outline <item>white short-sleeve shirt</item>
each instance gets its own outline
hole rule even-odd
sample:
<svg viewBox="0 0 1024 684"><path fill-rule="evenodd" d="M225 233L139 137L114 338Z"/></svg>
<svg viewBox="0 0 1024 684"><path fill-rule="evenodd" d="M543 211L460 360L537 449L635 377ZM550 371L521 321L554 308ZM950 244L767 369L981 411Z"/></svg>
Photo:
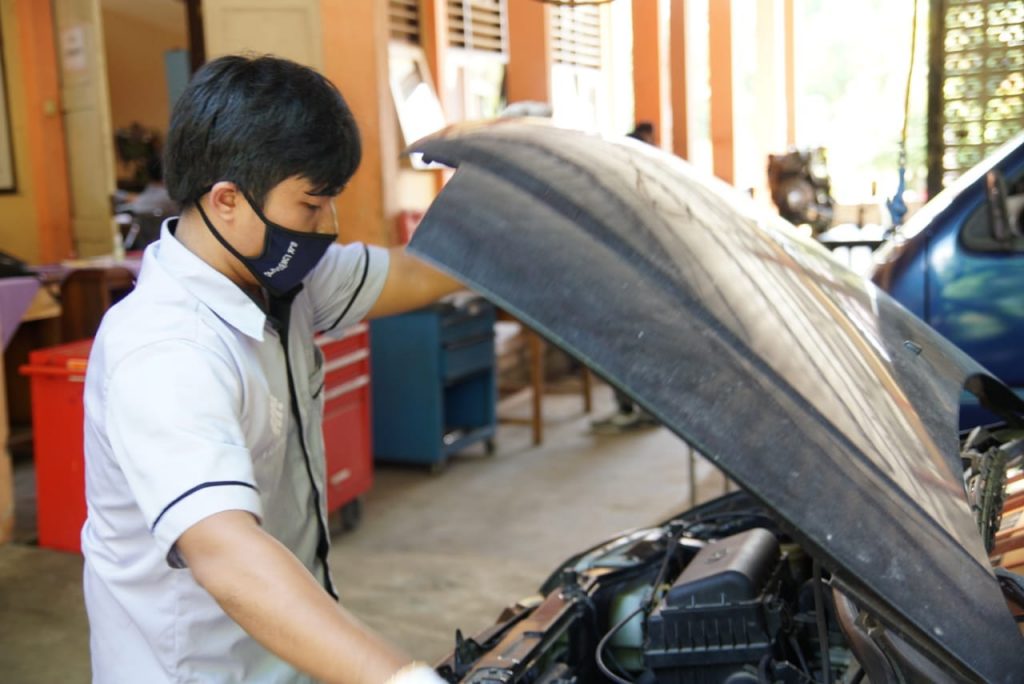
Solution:
<svg viewBox="0 0 1024 684"><path fill-rule="evenodd" d="M275 322L244 291L184 247L173 235L176 219L166 222L160 240L147 248L135 290L105 315L92 347L85 384L85 450L88 517L82 532L85 598L90 625L93 678L99 684L122 682L304 682L306 678L250 638L196 582L175 551L175 542L185 530L208 516L226 510L248 510L333 593L326 562L325 467L322 434L322 358L312 339L315 332L335 333L363 318L379 296L388 272L388 251L359 244L333 245L305 282L292 306L287 345L302 433L293 413L285 355Z"/></svg>

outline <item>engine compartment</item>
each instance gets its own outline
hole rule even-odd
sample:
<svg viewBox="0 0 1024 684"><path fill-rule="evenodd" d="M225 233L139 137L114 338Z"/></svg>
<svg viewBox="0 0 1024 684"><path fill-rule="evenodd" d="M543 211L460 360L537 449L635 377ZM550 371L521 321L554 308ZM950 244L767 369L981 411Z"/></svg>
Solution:
<svg viewBox="0 0 1024 684"><path fill-rule="evenodd" d="M694 508L656 526L635 530L569 558L541 587L537 595L508 608L493 627L471 639L457 633L455 650L436 670L449 682L525 682L531 684L574 684L582 682L614 682L618 684L697 684L918 683L941 684L964 681L969 676L953 672L859 605L855 578L833 577L747 493L740 490ZM999 529L1008 472L1024 480L1024 430L978 428L962 436L961 450L965 494L989 551ZM1006 572L1000 578L1004 596L1017 613L1024 616L1024 577Z"/></svg>
<svg viewBox="0 0 1024 684"><path fill-rule="evenodd" d="M854 681L859 670L837 622L831 591L819 575L815 592L815 563L742 492L736 492L656 527L638 530L572 558L542 586L540 595L509 608L495 627L471 640L458 636L455 652L437 668L448 681L562 683L598 681L682 684Z"/></svg>

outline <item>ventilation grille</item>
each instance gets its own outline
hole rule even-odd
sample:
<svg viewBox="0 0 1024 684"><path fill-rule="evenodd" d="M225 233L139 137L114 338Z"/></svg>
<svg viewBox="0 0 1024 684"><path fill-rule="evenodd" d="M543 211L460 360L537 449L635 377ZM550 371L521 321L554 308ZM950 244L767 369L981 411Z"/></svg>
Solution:
<svg viewBox="0 0 1024 684"><path fill-rule="evenodd" d="M448 19L449 41L452 47L504 54L506 50L505 31L505 12L503 0L448 0Z"/></svg>
<svg viewBox="0 0 1024 684"><path fill-rule="evenodd" d="M389 0L389 22L390 36L393 40L420 45L420 16L418 0Z"/></svg>
<svg viewBox="0 0 1024 684"><path fill-rule="evenodd" d="M556 63L598 69L602 67L601 12L597 6L574 6L564 5L552 7L552 36L553 58Z"/></svg>
<svg viewBox="0 0 1024 684"><path fill-rule="evenodd" d="M950 183L1024 127L1024 2L984 0L942 0L940 44L931 49L941 51L941 76L940 90L929 115L938 117L940 138L929 145L942 152L930 160L929 187L932 192Z"/></svg>

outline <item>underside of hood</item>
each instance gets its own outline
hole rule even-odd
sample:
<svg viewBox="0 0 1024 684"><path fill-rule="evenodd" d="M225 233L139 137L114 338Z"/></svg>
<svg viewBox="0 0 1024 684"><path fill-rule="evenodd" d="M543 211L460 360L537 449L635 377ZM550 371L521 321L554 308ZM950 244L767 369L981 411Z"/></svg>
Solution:
<svg viewBox="0 0 1024 684"><path fill-rule="evenodd" d="M958 396L965 385L995 409L1019 411L1010 394L971 360L871 284L840 265L819 246L727 185L705 177L680 159L633 140L611 141L526 120L452 128L415 144L413 151L458 169L424 217L409 249L453 274L575 356L630 396L775 512L783 525L830 569L836 582L893 630L962 675L997 682L1019 681L1024 643L1000 593L964 495L958 455Z"/></svg>

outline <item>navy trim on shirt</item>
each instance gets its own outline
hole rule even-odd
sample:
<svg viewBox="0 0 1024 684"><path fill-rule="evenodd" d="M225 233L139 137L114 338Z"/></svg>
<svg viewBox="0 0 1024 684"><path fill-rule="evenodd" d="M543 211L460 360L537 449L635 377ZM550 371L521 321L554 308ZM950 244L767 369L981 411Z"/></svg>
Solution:
<svg viewBox="0 0 1024 684"><path fill-rule="evenodd" d="M174 506L189 496L205 488L220 486L243 486L252 489L258 493L258 489L252 484L241 481L211 481L195 486L182 494L169 503L160 513L156 518L151 527L151 533L165 514Z"/></svg>
<svg viewBox="0 0 1024 684"><path fill-rule="evenodd" d="M352 296L342 312L332 325L326 328L324 332L334 329L349 312L362 290L367 279L370 254L368 247L364 243L363 247L364 251L364 266L360 281Z"/></svg>

